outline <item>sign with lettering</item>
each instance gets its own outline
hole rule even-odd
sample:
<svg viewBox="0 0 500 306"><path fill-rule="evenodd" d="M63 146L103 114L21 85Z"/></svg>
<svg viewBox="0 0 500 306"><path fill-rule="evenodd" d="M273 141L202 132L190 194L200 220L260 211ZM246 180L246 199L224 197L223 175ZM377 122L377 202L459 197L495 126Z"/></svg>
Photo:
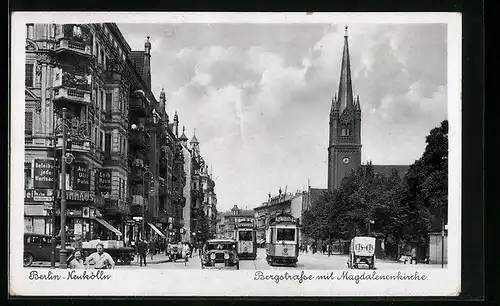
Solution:
<svg viewBox="0 0 500 306"><path fill-rule="evenodd" d="M372 244L368 244L364 245L360 243L359 243L354 246L355 251L360 252L364 251L369 252L373 252L374 248L374 245Z"/></svg>
<svg viewBox="0 0 500 306"><path fill-rule="evenodd" d="M275 218L275 222L296 222L296 219L292 216L276 216Z"/></svg>
<svg viewBox="0 0 500 306"><path fill-rule="evenodd" d="M102 169L98 171L97 184L97 188L98 194L105 198L109 198L111 193L112 172L112 170L110 169Z"/></svg>
<svg viewBox="0 0 500 306"><path fill-rule="evenodd" d="M34 159L34 188L49 189L53 189L54 179L54 160L48 159Z"/></svg>
<svg viewBox="0 0 500 306"><path fill-rule="evenodd" d="M67 208L66 213L67 216L74 217L82 217L82 208ZM61 213L59 209L57 211L56 209L56 214L58 217Z"/></svg>
<svg viewBox="0 0 500 306"><path fill-rule="evenodd" d="M253 224L250 222L240 222L238 225L239 228L253 228Z"/></svg>
<svg viewBox="0 0 500 306"><path fill-rule="evenodd" d="M66 193L66 200L68 201L83 202L93 202L95 201L95 197L94 192L87 191L73 190L67 190ZM61 198L61 193L59 189L58 194L58 198Z"/></svg>
<svg viewBox="0 0 500 306"><path fill-rule="evenodd" d="M25 189L25 195L24 200L27 201L37 201L44 202L53 201L53 190L51 189Z"/></svg>
<svg viewBox="0 0 500 306"><path fill-rule="evenodd" d="M75 161L73 164L73 189L76 190L89 191L90 189L90 175L89 168L87 163L83 161Z"/></svg>

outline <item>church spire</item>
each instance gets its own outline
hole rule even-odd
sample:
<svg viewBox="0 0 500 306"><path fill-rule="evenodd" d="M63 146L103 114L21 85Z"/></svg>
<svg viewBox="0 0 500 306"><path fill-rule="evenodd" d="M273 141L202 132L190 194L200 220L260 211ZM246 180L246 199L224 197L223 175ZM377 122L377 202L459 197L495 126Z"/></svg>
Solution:
<svg viewBox="0 0 500 306"><path fill-rule="evenodd" d="M350 62L348 42L348 37L347 32L348 26L345 27L344 44L341 71L339 86L338 97L338 107L340 114L347 108L352 108L354 105L352 89L351 71Z"/></svg>

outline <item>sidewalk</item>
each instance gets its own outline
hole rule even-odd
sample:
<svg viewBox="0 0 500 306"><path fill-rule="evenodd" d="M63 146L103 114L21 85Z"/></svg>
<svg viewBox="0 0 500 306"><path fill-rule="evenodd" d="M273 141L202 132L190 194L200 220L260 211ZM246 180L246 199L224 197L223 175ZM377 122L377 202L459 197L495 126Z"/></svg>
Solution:
<svg viewBox="0 0 500 306"><path fill-rule="evenodd" d="M153 259L151 259L151 255L148 254L146 257L146 264L159 264L163 263L170 262L170 257L166 256L164 252L163 253L157 254L153 256ZM140 266L139 255L135 254L134 260L135 261L131 262L130 266ZM197 254L193 254L193 256L188 260L191 260L199 255ZM182 260L177 260L180 261Z"/></svg>

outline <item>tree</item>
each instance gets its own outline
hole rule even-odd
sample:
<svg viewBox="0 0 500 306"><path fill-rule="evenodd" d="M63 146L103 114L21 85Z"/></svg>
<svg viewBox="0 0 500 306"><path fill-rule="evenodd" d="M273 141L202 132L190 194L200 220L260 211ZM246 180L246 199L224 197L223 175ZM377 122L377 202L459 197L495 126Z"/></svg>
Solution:
<svg viewBox="0 0 500 306"><path fill-rule="evenodd" d="M196 220L195 227L196 239L199 243L203 244L208 240L213 238L211 235L210 230L210 226L208 218L201 209L196 212Z"/></svg>

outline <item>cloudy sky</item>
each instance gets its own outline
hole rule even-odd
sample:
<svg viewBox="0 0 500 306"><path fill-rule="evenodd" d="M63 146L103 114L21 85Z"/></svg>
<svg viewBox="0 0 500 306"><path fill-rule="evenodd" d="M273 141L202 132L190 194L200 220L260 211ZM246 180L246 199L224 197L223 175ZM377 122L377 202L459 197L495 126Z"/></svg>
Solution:
<svg viewBox="0 0 500 306"><path fill-rule="evenodd" d="M172 116L177 109L181 125L185 125L187 137L192 138L194 127L205 160L213 167L219 210L224 211L236 204L242 207L254 208L266 200L269 192L275 195L280 187L293 191L306 188L309 178L312 187L325 187L327 183L328 116L332 98L338 89L345 24L157 24L117 24L133 50L143 50L146 36L151 36L152 50L152 89L157 98L163 86L167 97L167 112ZM447 30L444 24L409 25L399 24L392 25L354 24L348 29L354 94L359 95L362 112L362 160L380 164L410 164L420 157L425 147L425 135L447 117Z"/></svg>

